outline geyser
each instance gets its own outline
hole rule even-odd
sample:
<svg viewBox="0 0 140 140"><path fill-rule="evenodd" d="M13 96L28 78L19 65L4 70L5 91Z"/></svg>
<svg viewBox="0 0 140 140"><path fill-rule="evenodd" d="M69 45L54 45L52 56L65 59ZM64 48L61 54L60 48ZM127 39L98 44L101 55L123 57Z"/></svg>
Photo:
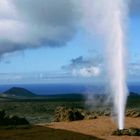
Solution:
<svg viewBox="0 0 140 140"><path fill-rule="evenodd" d="M118 126L120 130L124 129L125 109L126 102L127 96L128 91L127 90L126 78L125 61L125 52L126 52L125 48L126 24L128 11L127 6L127 0L86 0L86 2L84 2L85 14L86 19L88 26L87 24L88 29L90 26L90 32L94 35L95 31L95 29L100 36L101 36L103 41L104 41L105 47L105 53L107 60L107 71L108 73L111 97L113 98L114 106L114 111L117 117Z"/></svg>
<svg viewBox="0 0 140 140"><path fill-rule="evenodd" d="M109 50L108 57L108 70L110 78L109 82L111 87L111 92L113 93L114 101L114 109L117 115L119 129L123 129L124 127L125 109L126 100L127 96L126 74L125 69L125 34L123 22L124 22L124 17L123 0L115 0L117 1L113 11L112 12L112 20L111 18L112 24L112 33L110 33L110 37L108 41L107 50L108 52Z"/></svg>

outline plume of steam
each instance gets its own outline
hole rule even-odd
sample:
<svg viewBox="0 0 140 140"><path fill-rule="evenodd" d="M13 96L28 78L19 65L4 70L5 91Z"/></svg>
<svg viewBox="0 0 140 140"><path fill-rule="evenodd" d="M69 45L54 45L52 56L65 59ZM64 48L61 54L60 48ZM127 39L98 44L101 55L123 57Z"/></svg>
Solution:
<svg viewBox="0 0 140 140"><path fill-rule="evenodd" d="M107 0L109 1L103 0L85 0L87 1L83 1L83 7L85 12L84 12L86 20L86 26L88 30L92 34L96 32L97 34L101 36L103 41L104 41L105 47L105 53L107 60L107 65L108 77L110 88L110 92L112 97L114 101L114 108L115 112L117 115L117 120L119 129L123 129L124 127L124 117L125 107L127 96L128 91L127 90L126 80L125 59L125 51L126 53L125 46L125 38L126 24L128 11L127 7L128 1L120 0Z"/></svg>

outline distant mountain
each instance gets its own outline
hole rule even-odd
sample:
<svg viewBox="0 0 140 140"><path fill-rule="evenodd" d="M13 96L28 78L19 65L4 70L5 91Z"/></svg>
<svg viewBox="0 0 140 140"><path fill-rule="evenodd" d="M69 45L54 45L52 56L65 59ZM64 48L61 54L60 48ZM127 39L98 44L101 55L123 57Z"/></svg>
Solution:
<svg viewBox="0 0 140 140"><path fill-rule="evenodd" d="M17 100L15 99L21 100L19 99L24 100L22 99L29 100L39 100L43 101L41 100L54 101L85 101L86 99L86 95L82 94L78 93L80 94L73 93L69 94L62 94L50 95L52 94L48 95L37 95L28 90L24 88L18 87L14 87L0 94L0 101L9 100ZM140 98L140 94L132 92L131 91L128 97L128 104L130 105L134 104L138 104L139 106ZM95 94L94 97L94 99L98 101L103 102L107 100L107 96L104 94Z"/></svg>
<svg viewBox="0 0 140 140"><path fill-rule="evenodd" d="M14 88L11 88L8 90L2 93L1 96L6 97L13 97L11 98L23 97L27 98L34 97L37 95L28 90L24 88L16 87L12 87Z"/></svg>

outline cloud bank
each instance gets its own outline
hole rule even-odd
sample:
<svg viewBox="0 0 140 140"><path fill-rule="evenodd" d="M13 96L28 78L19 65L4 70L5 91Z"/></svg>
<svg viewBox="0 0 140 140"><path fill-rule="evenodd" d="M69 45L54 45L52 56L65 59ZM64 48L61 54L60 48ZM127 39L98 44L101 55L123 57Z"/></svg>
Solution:
<svg viewBox="0 0 140 140"><path fill-rule="evenodd" d="M77 29L77 25L80 25L81 19L83 15L83 10L81 4L81 0L73 1L75 0L58 0L60 1L54 0L1 0L0 3L0 55L9 52L11 52L28 48L35 48L45 46L54 47L65 46L67 42L68 42L73 38L75 34ZM138 0L131 0L130 3L130 14L133 15L140 15L140 1ZM86 4L86 1L83 2Z"/></svg>
<svg viewBox="0 0 140 140"><path fill-rule="evenodd" d="M5 1L0 1L0 35L1 33L0 40L0 54L28 48L34 48L44 46L56 47L65 45L66 43L72 39L76 31L76 23L78 19L78 14L77 10L72 1L72 0L67 1L63 0L55 1L57 0L25 0L21 1L17 0L3 0Z"/></svg>
<svg viewBox="0 0 140 140"><path fill-rule="evenodd" d="M83 67L85 68L77 69L73 69L72 74L75 76L90 77L94 77L99 76L101 72L99 67Z"/></svg>
<svg viewBox="0 0 140 140"><path fill-rule="evenodd" d="M76 58L71 59L70 64L63 66L62 67L63 70L69 71L69 74L70 72L73 76L78 77L97 77L101 75L102 71L101 68L102 70L103 64L103 60L101 56L97 55L97 56L90 58L85 58L82 56L80 56Z"/></svg>
<svg viewBox="0 0 140 140"><path fill-rule="evenodd" d="M130 11L130 15L135 16L140 16L140 1L138 0L129 0L130 2L129 3Z"/></svg>

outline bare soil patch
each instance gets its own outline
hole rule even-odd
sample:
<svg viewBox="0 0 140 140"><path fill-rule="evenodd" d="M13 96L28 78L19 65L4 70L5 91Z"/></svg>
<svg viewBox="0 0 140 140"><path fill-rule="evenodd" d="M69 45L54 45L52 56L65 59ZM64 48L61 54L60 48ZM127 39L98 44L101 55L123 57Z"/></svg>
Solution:
<svg viewBox="0 0 140 140"><path fill-rule="evenodd" d="M113 140L139 140L140 138L139 136L112 136L112 132L116 130L117 129L116 124L112 121L110 117L99 117L98 119L88 120L77 121L71 122L57 122L53 123L48 127L52 128L57 129L67 130L84 134L97 137L99 138ZM124 128L139 128L140 126L140 118L131 118L127 117L125 121L126 127Z"/></svg>

